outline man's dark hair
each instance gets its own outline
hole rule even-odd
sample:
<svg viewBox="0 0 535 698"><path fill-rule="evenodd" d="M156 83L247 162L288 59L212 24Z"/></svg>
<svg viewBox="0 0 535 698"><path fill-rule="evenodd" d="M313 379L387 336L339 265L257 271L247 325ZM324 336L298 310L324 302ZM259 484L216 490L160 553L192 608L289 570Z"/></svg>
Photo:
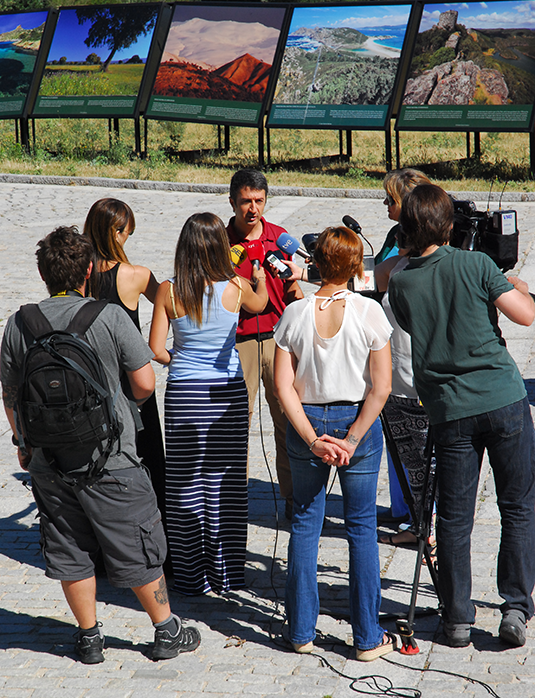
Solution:
<svg viewBox="0 0 535 698"><path fill-rule="evenodd" d="M438 186L430 184L424 184L416 187L403 198L399 221L408 239L408 246L420 253L432 245L441 246L448 242L451 229L453 223L454 211L452 201L446 192Z"/></svg>
<svg viewBox="0 0 535 698"><path fill-rule="evenodd" d="M237 201L237 197L242 189L247 187L253 190L260 191L264 191L267 198L268 192L268 185L267 180L263 173L257 170L251 169L243 169L236 172L233 176L230 183L230 198L235 202Z"/></svg>
<svg viewBox="0 0 535 698"><path fill-rule="evenodd" d="M78 290L83 287L88 269L94 255L92 243L88 238L79 234L76 226L70 227L59 227L37 243L38 249L36 253L38 268L50 294L54 295L66 291Z"/></svg>

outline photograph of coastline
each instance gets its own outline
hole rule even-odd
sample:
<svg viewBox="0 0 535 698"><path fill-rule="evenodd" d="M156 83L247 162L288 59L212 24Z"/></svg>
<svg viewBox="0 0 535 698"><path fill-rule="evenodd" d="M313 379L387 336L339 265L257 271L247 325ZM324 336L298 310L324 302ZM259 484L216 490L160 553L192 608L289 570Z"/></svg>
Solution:
<svg viewBox="0 0 535 698"><path fill-rule="evenodd" d="M364 106L388 105L391 98L411 9L411 5L374 5L372 6L314 7L294 9L270 116L273 125L290 117L292 112L304 125L321 112L312 108L319 105ZM305 105L306 109L281 109L278 105ZM351 109L352 113L364 114L365 110ZM336 126L336 112L331 124Z"/></svg>
<svg viewBox="0 0 535 698"><path fill-rule="evenodd" d="M230 5L205 7L177 4L154 85L148 112L150 116L188 115L191 119L246 121L256 121L266 92L286 10L282 7Z"/></svg>
<svg viewBox="0 0 535 698"><path fill-rule="evenodd" d="M11 115L14 98L22 98L17 101L21 108L29 89L48 12L30 12L27 13L0 15L0 117L5 115L1 103L8 100L10 105L7 109Z"/></svg>
<svg viewBox="0 0 535 698"><path fill-rule="evenodd" d="M40 87L38 100L44 97L127 95L137 97L159 9L153 5L138 6L130 5L118 6L90 6L61 10L59 16ZM38 103L36 113L40 112Z"/></svg>
<svg viewBox="0 0 535 698"><path fill-rule="evenodd" d="M412 108L402 110L412 122L425 117L425 109L411 109L428 105L434 118L441 115L460 127L475 119L480 123L486 119L497 125L502 121L514 127L528 124L535 98L535 15L532 2L490 0L486 2L427 4L424 7L402 104ZM458 112L447 108L456 107Z"/></svg>

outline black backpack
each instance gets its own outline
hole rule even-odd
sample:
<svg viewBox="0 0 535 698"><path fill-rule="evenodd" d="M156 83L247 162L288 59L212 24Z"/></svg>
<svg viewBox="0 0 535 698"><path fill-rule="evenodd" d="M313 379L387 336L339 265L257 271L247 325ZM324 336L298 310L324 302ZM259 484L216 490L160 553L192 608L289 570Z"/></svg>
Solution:
<svg viewBox="0 0 535 698"><path fill-rule="evenodd" d="M115 404L120 386L112 398L102 364L96 352L85 340L85 333L109 301L91 301L83 304L64 331L54 330L38 306L34 304L22 305L18 313L27 347L23 362L17 400L17 412L24 445L41 448L50 465L68 482L75 483L78 477L95 478L100 475L122 430L115 411ZM65 474L77 470L75 479L69 479Z"/></svg>

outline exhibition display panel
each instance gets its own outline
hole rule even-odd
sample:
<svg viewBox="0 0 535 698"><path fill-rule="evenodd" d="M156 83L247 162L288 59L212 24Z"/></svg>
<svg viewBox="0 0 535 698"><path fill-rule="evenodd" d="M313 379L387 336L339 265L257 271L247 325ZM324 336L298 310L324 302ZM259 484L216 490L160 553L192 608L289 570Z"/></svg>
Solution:
<svg viewBox="0 0 535 698"><path fill-rule="evenodd" d="M273 78L273 70L277 55L287 10L285 6L232 4L216 5L176 4L146 113L147 118L176 120L257 127L261 126Z"/></svg>
<svg viewBox="0 0 535 698"><path fill-rule="evenodd" d="M60 9L35 103L31 116L39 117L133 117L159 12L159 5L140 5L83 6Z"/></svg>
<svg viewBox="0 0 535 698"><path fill-rule="evenodd" d="M535 102L535 15L531 2L489 0L485 3L477 2L421 5L419 27L412 54L412 58L396 128L404 130L458 131L530 131L533 125L533 106Z"/></svg>
<svg viewBox="0 0 535 698"><path fill-rule="evenodd" d="M267 122L268 127L298 127L346 129L384 129L389 123L412 5L408 4L374 4L304 6L294 8L275 91Z"/></svg>
<svg viewBox="0 0 535 698"><path fill-rule="evenodd" d="M47 18L49 12L43 11L0 15L0 118L17 118L23 116L24 108L36 69L37 59L41 45Z"/></svg>

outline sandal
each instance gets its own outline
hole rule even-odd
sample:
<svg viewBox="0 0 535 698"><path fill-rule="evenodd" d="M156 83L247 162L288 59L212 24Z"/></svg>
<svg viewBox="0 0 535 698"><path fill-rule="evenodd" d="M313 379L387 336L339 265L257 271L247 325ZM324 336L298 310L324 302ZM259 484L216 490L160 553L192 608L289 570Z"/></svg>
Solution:
<svg viewBox="0 0 535 698"><path fill-rule="evenodd" d="M356 657L357 661L369 662L386 655L398 647L398 639L396 635L392 633L386 632L383 637L382 643L374 648L364 650L356 649Z"/></svg>
<svg viewBox="0 0 535 698"><path fill-rule="evenodd" d="M410 531L403 531L398 533L385 535L378 538L379 543L386 544L396 547L412 547L416 545L418 541L415 535ZM402 538L402 540L398 539Z"/></svg>
<svg viewBox="0 0 535 698"><path fill-rule="evenodd" d="M429 544L429 555L433 566L436 567L437 561L437 546L436 542L432 544ZM422 561L422 565L427 565L427 561L425 557L426 556L423 556Z"/></svg>

